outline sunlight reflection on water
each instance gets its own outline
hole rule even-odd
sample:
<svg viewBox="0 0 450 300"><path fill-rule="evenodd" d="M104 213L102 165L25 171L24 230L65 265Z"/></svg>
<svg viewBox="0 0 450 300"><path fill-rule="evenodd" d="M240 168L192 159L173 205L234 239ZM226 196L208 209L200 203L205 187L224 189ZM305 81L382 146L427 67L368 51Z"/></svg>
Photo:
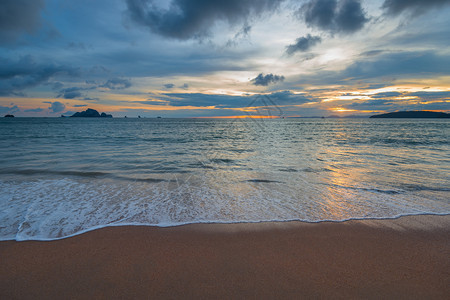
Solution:
<svg viewBox="0 0 450 300"><path fill-rule="evenodd" d="M1 222L0 235L7 239L17 235L24 239L34 236L50 238L69 235L88 228L110 224L155 224L160 226L200 222L230 222L298 219L312 221L375 217L389 217L405 214L450 212L449 195L450 147L447 141L450 123L444 120L387 120L279 119L265 120L263 127L254 120L128 119L95 120L18 118L13 121L1 119L0 178L0 218Z"/></svg>

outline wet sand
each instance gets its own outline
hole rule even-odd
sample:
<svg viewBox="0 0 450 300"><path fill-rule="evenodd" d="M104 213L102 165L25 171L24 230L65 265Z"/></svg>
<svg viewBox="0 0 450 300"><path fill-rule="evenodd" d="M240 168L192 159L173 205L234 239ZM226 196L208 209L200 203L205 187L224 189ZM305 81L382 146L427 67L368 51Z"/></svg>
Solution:
<svg viewBox="0 0 450 300"><path fill-rule="evenodd" d="M25 242L5 241L0 243L0 299L214 299L337 298L364 298L447 299L450 294L450 216L425 216L406 216L395 220L374 220L314 223L292 222L247 224L198 224L167 228L136 226L112 227L96 230L73 237L51 242L29 241Z"/></svg>

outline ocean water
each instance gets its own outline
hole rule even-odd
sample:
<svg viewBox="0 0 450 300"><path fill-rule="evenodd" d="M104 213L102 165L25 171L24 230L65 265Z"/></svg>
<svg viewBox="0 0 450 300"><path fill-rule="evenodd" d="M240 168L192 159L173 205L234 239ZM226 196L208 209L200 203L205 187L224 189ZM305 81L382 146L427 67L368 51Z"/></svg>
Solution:
<svg viewBox="0 0 450 300"><path fill-rule="evenodd" d="M301 220L312 222L327 220L341 221L356 218L389 218L412 214L450 214L450 121L435 119L223 119L130 119L36 118L1 118L0 126L0 240L49 240L67 237L100 227L136 224L163 226L209 222L247 222Z"/></svg>

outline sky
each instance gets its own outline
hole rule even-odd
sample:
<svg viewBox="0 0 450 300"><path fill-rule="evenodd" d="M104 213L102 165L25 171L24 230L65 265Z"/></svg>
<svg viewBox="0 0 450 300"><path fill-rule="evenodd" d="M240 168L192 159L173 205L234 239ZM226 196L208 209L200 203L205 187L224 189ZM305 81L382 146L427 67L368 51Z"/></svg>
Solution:
<svg viewBox="0 0 450 300"><path fill-rule="evenodd" d="M11 114L24 117L58 117L91 108L120 117L216 117L261 116L304 117L319 116L367 116L380 113L408 110L450 111L450 0L296 0L87 0L2 0L0 4L0 115Z"/></svg>

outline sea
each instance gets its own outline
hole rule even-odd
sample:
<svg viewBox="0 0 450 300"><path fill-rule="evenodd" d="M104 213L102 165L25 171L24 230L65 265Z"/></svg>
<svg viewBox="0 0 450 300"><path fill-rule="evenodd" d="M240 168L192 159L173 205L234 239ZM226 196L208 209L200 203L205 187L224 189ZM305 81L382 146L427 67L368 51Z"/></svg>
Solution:
<svg viewBox="0 0 450 300"><path fill-rule="evenodd" d="M334 221L339 222L351 219L393 218L405 215L428 214L450 215L450 121L443 119L400 119L288 118L266 119L253 118L239 119L93 118L0 118L0 240L56 240L107 226L136 225L171 226L194 223L227 223L299 220L309 222Z"/></svg>

